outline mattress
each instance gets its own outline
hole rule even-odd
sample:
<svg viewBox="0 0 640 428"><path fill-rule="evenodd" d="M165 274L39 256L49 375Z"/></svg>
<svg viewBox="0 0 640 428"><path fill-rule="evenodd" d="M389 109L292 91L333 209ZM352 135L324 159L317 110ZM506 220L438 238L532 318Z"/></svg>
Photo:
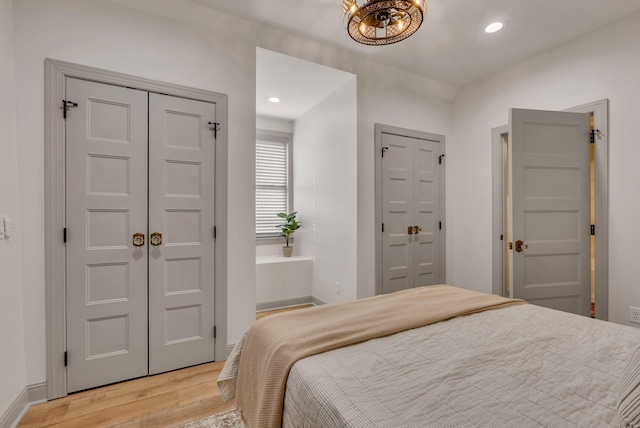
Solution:
<svg viewBox="0 0 640 428"><path fill-rule="evenodd" d="M618 427L619 422L616 410L620 378L627 362L640 343L640 330L531 305L523 305L469 315L334 350L302 359L292 367L287 381L282 426L295 428L376 427Z"/></svg>

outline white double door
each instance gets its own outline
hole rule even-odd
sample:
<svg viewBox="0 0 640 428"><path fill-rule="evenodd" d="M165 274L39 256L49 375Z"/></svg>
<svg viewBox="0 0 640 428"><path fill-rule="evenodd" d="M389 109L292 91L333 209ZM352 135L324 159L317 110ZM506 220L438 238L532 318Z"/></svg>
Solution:
<svg viewBox="0 0 640 428"><path fill-rule="evenodd" d="M442 283L444 275L441 254L442 246L441 228L443 219L441 215L443 141L437 138L422 138L383 132L381 137L382 147L381 153L382 157L381 189L383 230L382 231L382 290L384 294L415 287Z"/></svg>
<svg viewBox="0 0 640 428"><path fill-rule="evenodd" d="M211 361L214 357L214 171L215 139L208 123L217 121L215 104L75 79L66 78L66 99L78 104L70 110L66 119L66 238L67 382L71 392Z"/></svg>
<svg viewBox="0 0 640 428"><path fill-rule="evenodd" d="M590 312L590 246L591 242L590 205L590 115L581 113L512 109L510 113L509 150L510 187L511 191L511 229L510 236L513 243L513 251L511 257L511 289L514 296L542 306L588 316Z"/></svg>

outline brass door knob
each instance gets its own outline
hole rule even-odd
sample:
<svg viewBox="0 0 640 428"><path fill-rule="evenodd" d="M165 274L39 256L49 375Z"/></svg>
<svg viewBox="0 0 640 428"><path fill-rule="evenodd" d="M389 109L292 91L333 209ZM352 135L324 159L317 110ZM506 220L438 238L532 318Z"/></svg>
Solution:
<svg viewBox="0 0 640 428"><path fill-rule="evenodd" d="M416 225L412 227L414 228L413 233L416 234L417 234L422 231L422 227L421 229L420 227Z"/></svg>
<svg viewBox="0 0 640 428"><path fill-rule="evenodd" d="M134 246L139 247L144 246L145 242L145 235L142 233L135 233L132 238L132 242Z"/></svg>
<svg viewBox="0 0 640 428"><path fill-rule="evenodd" d="M527 244L521 240L517 240L515 244L515 248L517 252L522 252L527 251L528 247L528 244Z"/></svg>
<svg viewBox="0 0 640 428"><path fill-rule="evenodd" d="M158 232L155 232L150 235L150 241L153 246L158 246L162 244L162 234Z"/></svg>
<svg viewBox="0 0 640 428"><path fill-rule="evenodd" d="M408 226L408 232L406 232L410 235L414 234L413 233L413 228L412 226Z"/></svg>

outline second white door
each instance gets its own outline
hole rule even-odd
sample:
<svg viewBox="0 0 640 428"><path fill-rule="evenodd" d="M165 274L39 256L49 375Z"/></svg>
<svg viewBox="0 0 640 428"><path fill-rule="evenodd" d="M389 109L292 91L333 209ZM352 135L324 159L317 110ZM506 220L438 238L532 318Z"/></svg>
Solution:
<svg viewBox="0 0 640 428"><path fill-rule="evenodd" d="M510 140L509 161L511 174L512 230L510 237L514 241L511 262L511 280L513 296L524 299L532 303L577 314L590 315L590 136L590 114L534 110L512 109L510 113Z"/></svg>

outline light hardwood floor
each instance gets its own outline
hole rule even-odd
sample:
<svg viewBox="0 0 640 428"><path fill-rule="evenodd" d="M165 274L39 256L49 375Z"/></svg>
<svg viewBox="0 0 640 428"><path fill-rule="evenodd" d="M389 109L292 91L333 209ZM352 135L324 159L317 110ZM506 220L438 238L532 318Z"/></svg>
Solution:
<svg viewBox="0 0 640 428"><path fill-rule="evenodd" d="M70 427L86 428L103 427L173 427L223 411L235 408L235 402L224 403L216 384L216 380L225 362L214 362L158 375L133 380L77 393L71 394L66 397L31 407L18 426L19 428Z"/></svg>
<svg viewBox="0 0 640 428"><path fill-rule="evenodd" d="M19 428L43 428L47 427L84 428L115 427L119 428L140 427L173 427L217 413L235 408L235 402L224 403L216 384L216 380L225 362L214 362L158 375L133 380L77 393L71 394L66 397L31 407L18 425ZM275 313L303 308L311 305L257 313L256 319Z"/></svg>

